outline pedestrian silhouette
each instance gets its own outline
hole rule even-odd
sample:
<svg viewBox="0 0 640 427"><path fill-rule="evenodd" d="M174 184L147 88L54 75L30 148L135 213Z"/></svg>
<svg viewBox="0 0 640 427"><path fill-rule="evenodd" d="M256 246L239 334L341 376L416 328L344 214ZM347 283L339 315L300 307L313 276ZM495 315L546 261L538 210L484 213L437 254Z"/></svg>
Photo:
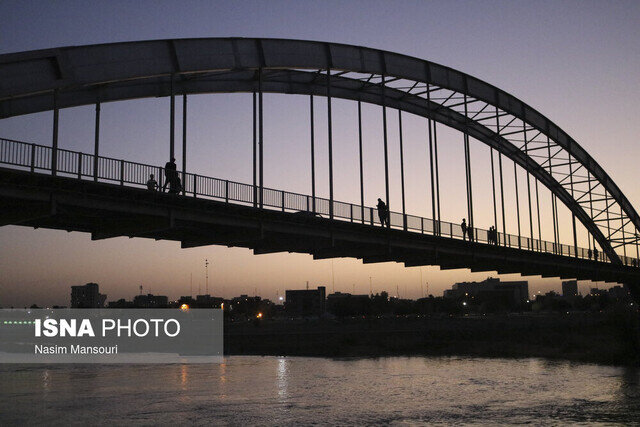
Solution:
<svg viewBox="0 0 640 427"><path fill-rule="evenodd" d="M181 190L182 192L182 185L180 177L176 174L169 184L169 193L172 194L178 194Z"/></svg>
<svg viewBox="0 0 640 427"><path fill-rule="evenodd" d="M158 187L158 183L157 182L154 178L154 174L150 174L149 177L149 179L146 184L148 189L148 190L155 191L156 191Z"/></svg>
<svg viewBox="0 0 640 427"><path fill-rule="evenodd" d="M165 177L165 182L162 188L163 193L166 189L167 185L171 186L170 187L170 193L171 191L171 187L172 183L177 177L177 169L175 161L175 158L172 157L170 161L165 164L165 171L164 169ZM175 185L175 183L172 184Z"/></svg>
<svg viewBox="0 0 640 427"><path fill-rule="evenodd" d="M460 226L461 226L463 236L463 240L466 240L467 230L467 228L466 219L463 218L462 222Z"/></svg>
<svg viewBox="0 0 640 427"><path fill-rule="evenodd" d="M379 198L378 197L377 210L378 208L378 213L381 225L384 227L385 225L389 227L389 211L387 205Z"/></svg>
<svg viewBox="0 0 640 427"><path fill-rule="evenodd" d="M593 251L594 259L594 260L598 261L598 252L597 248L594 247Z"/></svg>

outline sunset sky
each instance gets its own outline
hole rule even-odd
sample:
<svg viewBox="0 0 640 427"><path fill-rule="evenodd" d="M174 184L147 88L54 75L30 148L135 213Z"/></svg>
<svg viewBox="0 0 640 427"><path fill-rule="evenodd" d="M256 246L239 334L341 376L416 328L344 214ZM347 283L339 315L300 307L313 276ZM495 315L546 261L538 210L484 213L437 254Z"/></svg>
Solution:
<svg viewBox="0 0 640 427"><path fill-rule="evenodd" d="M640 3L633 1L468 1L192 1L58 1L54 2L5 0L0 3L0 54L64 46L153 39L205 37L271 37L339 42L399 52L449 66L500 87L543 113L581 144L611 176L636 208L640 207L640 189L638 185L640 69ZM272 299L286 290L322 285L333 291L368 293L371 276L374 292L386 291L413 299L421 296L421 269L390 263L367 265L352 259L313 261L311 256L295 254L254 255L250 250L214 246L182 250L178 242L120 238L92 242L89 234L8 226L0 228L0 306L69 304L70 286L96 281L109 300L134 297L142 284L145 292L176 297L189 294L192 276L193 294L204 291L205 259L209 260L210 293L230 297L244 293ZM251 94L220 95L194 95L189 98L188 169L193 173L251 183ZM308 97L267 94L265 98L265 186L310 194ZM102 106L101 155L162 166L166 160L169 140L169 99L164 98L108 103ZM357 127L355 102L333 101L335 199L358 203ZM407 185L407 213L431 217L426 144L426 120L405 114L403 118ZM442 220L458 223L466 214L462 134L439 127ZM380 107L364 106L365 200L371 207L384 192ZM475 223L484 229L493 223L488 147L472 140ZM91 153L93 145L93 106L61 110L59 147ZM51 145L51 112L0 120L0 137ZM457 280L482 280L496 273L470 273L466 270L441 271L436 267L423 267L422 276L430 294L439 296ZM328 196L325 100L318 98L316 119L318 195ZM400 210L397 110L389 110L391 210ZM559 289L559 279L528 278L531 292ZM506 162L507 203L513 208L513 163ZM569 217L563 210L563 242L570 243ZM543 239L552 240L551 226L543 222ZM515 218L507 223L508 232L515 232ZM520 275L505 275L504 280L518 280ZM580 289L584 293L591 284L585 281Z"/></svg>

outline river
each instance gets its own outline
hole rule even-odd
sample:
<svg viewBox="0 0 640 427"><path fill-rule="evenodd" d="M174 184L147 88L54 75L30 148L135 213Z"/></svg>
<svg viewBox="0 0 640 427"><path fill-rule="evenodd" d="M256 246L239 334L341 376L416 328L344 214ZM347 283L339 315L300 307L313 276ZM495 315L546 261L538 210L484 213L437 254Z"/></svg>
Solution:
<svg viewBox="0 0 640 427"><path fill-rule="evenodd" d="M71 424L179 424L286 425L315 423L324 424L395 424L414 425L440 423L508 423L556 424L561 423L636 423L640 421L640 373L638 369L532 359L491 359L448 357L396 357L369 359L339 359L287 357L232 356L219 365L62 365L47 367L32 365L0 365L0 424L9 425L29 423L66 425Z"/></svg>

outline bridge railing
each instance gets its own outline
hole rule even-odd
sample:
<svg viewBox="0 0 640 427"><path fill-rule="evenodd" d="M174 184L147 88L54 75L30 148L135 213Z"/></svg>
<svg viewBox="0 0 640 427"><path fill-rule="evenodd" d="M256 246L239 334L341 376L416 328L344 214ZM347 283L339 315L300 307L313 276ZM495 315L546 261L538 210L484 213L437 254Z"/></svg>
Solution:
<svg viewBox="0 0 640 427"><path fill-rule="evenodd" d="M182 182L181 194L185 196L210 198L232 203L274 209L289 212L303 212L328 218L331 214L329 199L290 192L268 188L261 189L252 185L195 174L178 172ZM390 228L457 239L465 239L483 243L587 259L595 258L590 250L585 248L575 248L571 245L562 244L504 233L497 233L497 242L490 242L488 230L475 228L464 234L460 225L448 222L394 212L390 212L389 220ZM58 148L55 158L57 175L93 180L99 182L145 188L150 175L154 175L161 188L165 186L165 175L162 167L99 156ZM18 169L34 172L53 172L54 154L51 147L0 138L0 163ZM333 201L333 218L371 226L380 224L376 208L338 201ZM632 257L620 256L624 265L640 267L638 260ZM611 262L604 253L598 252L598 261Z"/></svg>

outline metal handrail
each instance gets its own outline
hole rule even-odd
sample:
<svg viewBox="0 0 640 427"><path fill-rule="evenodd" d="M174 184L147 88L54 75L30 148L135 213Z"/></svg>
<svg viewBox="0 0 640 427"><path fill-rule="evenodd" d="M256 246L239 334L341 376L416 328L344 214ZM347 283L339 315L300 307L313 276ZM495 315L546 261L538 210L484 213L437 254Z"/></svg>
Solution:
<svg viewBox="0 0 640 427"><path fill-rule="evenodd" d="M330 199L316 197L314 204L312 196L269 188L261 188L248 184L190 173L178 172L183 187L180 192L186 197L199 197L216 199L231 203L277 209L286 212L307 212L311 214L330 217ZM91 179L98 182L116 183L122 185L146 188L147 179L152 172L156 177L161 189L165 184L164 168L157 166L100 156L58 148L55 175L70 176L80 179ZM54 153L52 147L0 138L0 163L31 172L47 171L54 173L51 167ZM425 234L437 235L460 240L464 238L461 225L397 212L389 212L390 228ZM575 248L571 245L561 244L504 233L497 233L497 245L537 252L552 253L564 256L591 259L588 248ZM374 226L377 222L374 213L377 209L346 202L333 201L333 219ZM489 244L488 230L476 228L471 230L473 242ZM620 256L624 265L636 267L640 267L640 263L636 258ZM605 254L598 251L598 262L611 262ZM98 168L93 167L97 158ZM254 201L254 193L257 197Z"/></svg>

